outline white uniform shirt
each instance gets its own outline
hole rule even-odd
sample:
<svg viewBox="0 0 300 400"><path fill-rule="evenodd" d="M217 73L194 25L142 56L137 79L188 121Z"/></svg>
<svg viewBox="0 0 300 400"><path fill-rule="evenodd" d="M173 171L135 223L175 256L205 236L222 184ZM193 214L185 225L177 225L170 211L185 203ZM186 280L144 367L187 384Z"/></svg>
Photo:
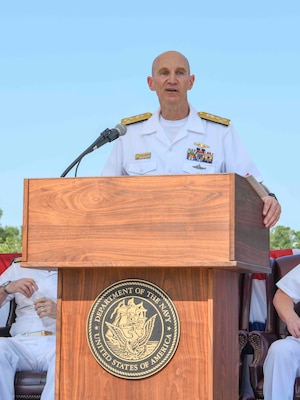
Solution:
<svg viewBox="0 0 300 400"><path fill-rule="evenodd" d="M117 140L102 172L102 176L137 175L195 174L212 173L236 173L242 176L249 174L253 175L259 183L263 179L232 125L228 126L200 118L195 109L190 106L190 113L187 120L178 133L172 144L168 138L159 120L160 110L156 111L148 120L128 125L126 134ZM201 161L202 153L211 157L210 161Z"/></svg>
<svg viewBox="0 0 300 400"><path fill-rule="evenodd" d="M26 268L21 268L19 263L12 263L10 267L6 270L3 273L0 277L0 285L9 280L14 281L23 278L33 278L39 287L39 292L43 293L43 296L51 299L56 302L57 296L57 271L51 271ZM41 319L37 314L34 308L33 300L24 296L20 293L16 293L7 296L2 305L14 298L17 304L16 311L16 321L12 326L10 332L12 336L25 333L45 330L45 327ZM55 332L55 319L54 324L46 329Z"/></svg>
<svg viewBox="0 0 300 400"><path fill-rule="evenodd" d="M300 264L299 264L290 271L283 277L276 284L278 288L279 288L285 293L293 299L294 303L298 303L300 300Z"/></svg>

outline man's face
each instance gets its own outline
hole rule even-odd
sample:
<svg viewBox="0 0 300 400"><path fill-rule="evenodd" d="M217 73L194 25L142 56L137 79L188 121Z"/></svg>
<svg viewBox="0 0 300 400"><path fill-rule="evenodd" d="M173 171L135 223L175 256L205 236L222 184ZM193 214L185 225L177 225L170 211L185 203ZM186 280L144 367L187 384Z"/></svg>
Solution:
<svg viewBox="0 0 300 400"><path fill-rule="evenodd" d="M152 77L148 77L148 83L149 87L152 91L156 91L158 97L161 105L178 105L183 102L187 101L187 91L192 88L194 81L194 75L190 75L189 66L187 61L180 53L174 52L167 52L158 57L154 62L153 66Z"/></svg>

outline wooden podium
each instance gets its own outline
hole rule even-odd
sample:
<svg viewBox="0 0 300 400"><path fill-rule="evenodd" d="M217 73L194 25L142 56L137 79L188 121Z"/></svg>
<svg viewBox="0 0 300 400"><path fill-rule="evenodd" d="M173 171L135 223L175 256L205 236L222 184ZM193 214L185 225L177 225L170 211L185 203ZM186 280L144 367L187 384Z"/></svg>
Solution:
<svg viewBox="0 0 300 400"><path fill-rule="evenodd" d="M59 269L56 389L56 400L130 400L172 400L238 400L238 272L269 272L269 231L262 225L262 201L243 177L233 174L205 175L32 179L26 179L24 185L23 267ZM132 278L143 279L158 286L169 295L177 309L181 327L180 341L175 355L161 371L147 378L136 380L121 379L106 371L97 363L88 346L86 335L86 324L89 311L99 293L114 282Z"/></svg>

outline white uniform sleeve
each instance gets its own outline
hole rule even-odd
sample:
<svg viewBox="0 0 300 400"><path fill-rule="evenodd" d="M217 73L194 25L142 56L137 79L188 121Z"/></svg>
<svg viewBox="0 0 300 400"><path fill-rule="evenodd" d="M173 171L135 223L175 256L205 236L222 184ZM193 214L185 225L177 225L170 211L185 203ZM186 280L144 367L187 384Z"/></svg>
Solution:
<svg viewBox="0 0 300 400"><path fill-rule="evenodd" d="M277 287L279 288L285 293L293 299L294 303L298 303L300 300L300 264L295 267L289 272L280 280L277 283Z"/></svg>
<svg viewBox="0 0 300 400"><path fill-rule="evenodd" d="M260 172L254 163L242 141L240 137L237 133L234 127L230 124L224 137L224 148L226 164L226 172L230 173L232 172L237 173L242 176L249 174L253 175L258 182L264 181Z"/></svg>
<svg viewBox="0 0 300 400"><path fill-rule="evenodd" d="M0 276L0 285L1 285L5 282L9 281L13 281L16 280L16 269L19 268L17 263L15 263L13 262ZM6 297L1 305L1 307L14 298L16 296L13 294L11 294Z"/></svg>

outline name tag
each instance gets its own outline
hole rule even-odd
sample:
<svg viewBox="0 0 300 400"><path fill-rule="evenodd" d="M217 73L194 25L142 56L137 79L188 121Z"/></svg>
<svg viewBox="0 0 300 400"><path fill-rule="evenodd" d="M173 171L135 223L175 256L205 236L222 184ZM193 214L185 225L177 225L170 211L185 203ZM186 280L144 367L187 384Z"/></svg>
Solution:
<svg viewBox="0 0 300 400"><path fill-rule="evenodd" d="M135 155L135 160L148 159L152 158L151 157L151 152L147 152L143 153L140 153Z"/></svg>

